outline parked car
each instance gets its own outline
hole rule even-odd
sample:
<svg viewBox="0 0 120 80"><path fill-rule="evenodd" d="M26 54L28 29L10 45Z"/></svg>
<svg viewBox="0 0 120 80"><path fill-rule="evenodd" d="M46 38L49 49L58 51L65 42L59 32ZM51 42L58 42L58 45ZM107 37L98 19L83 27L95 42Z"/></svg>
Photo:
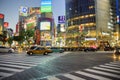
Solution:
<svg viewBox="0 0 120 80"><path fill-rule="evenodd" d="M96 48L94 47L85 47L84 50L85 52L90 51L97 51L98 50L96 46Z"/></svg>
<svg viewBox="0 0 120 80"><path fill-rule="evenodd" d="M113 51L115 49L113 47L109 46L105 46L104 49L104 51Z"/></svg>
<svg viewBox="0 0 120 80"><path fill-rule="evenodd" d="M47 54L52 52L53 51L44 47L37 47L31 50L28 50L27 53L28 55L39 54L47 55Z"/></svg>
<svg viewBox="0 0 120 80"><path fill-rule="evenodd" d="M14 51L14 49L8 47L2 46L0 46L0 52L7 52L5 53L9 52L7 53L13 53Z"/></svg>
<svg viewBox="0 0 120 80"><path fill-rule="evenodd" d="M63 53L64 51L65 50L59 47L51 47L52 52L56 52Z"/></svg>

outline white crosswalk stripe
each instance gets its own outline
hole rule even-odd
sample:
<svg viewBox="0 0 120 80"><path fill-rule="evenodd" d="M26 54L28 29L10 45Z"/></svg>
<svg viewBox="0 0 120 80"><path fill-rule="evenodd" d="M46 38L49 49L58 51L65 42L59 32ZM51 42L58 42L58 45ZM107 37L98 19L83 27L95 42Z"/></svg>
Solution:
<svg viewBox="0 0 120 80"><path fill-rule="evenodd" d="M75 72L79 74L80 74L91 77L95 79L104 80L110 80L112 79L106 78L101 76L95 75L88 73L80 71Z"/></svg>
<svg viewBox="0 0 120 80"><path fill-rule="evenodd" d="M116 75L111 73L101 71L90 69L84 69L87 71L100 74L109 76L117 78L120 78L120 75Z"/></svg>
<svg viewBox="0 0 120 80"><path fill-rule="evenodd" d="M111 62L103 65L95 66L91 68L84 69L84 70L77 71L70 73L72 72L68 73L59 75L51 76L52 77L47 77L44 79L51 80L66 80L66 78L73 80L89 80L89 78L100 80L114 80L112 79L118 80L119 79L120 80L120 70L119 72L120 68L118 65L120 64L119 60L118 62ZM115 64L117 66L112 66Z"/></svg>
<svg viewBox="0 0 120 80"><path fill-rule="evenodd" d="M120 67L120 65L114 64L104 64L106 65L118 67Z"/></svg>
<svg viewBox="0 0 120 80"><path fill-rule="evenodd" d="M120 68L115 67L113 66L112 68L112 66L100 65L100 67L113 69L120 70Z"/></svg>
<svg viewBox="0 0 120 80"><path fill-rule="evenodd" d="M118 68L115 66L110 66L112 65L108 66L104 65L99 65L102 67L114 69L120 70L120 68Z"/></svg>
<svg viewBox="0 0 120 80"><path fill-rule="evenodd" d="M0 69L5 70L16 72L20 72L24 70L22 69L17 69L4 67L0 67Z"/></svg>
<svg viewBox="0 0 120 80"><path fill-rule="evenodd" d="M0 65L3 66L13 67L26 69L30 68L30 66L26 66L16 65L7 64L1 63Z"/></svg>
<svg viewBox="0 0 120 80"><path fill-rule="evenodd" d="M118 73L120 73L120 71L113 70L104 68L98 67L92 67L95 69L108 71Z"/></svg>
<svg viewBox="0 0 120 80"><path fill-rule="evenodd" d="M70 74L65 74L62 76L64 76L73 80L86 80L84 79Z"/></svg>
<svg viewBox="0 0 120 80"><path fill-rule="evenodd" d="M30 66L36 66L36 64L32 63L24 63L18 62L20 63L16 62L12 62L6 61L8 62L0 61L0 63L11 64L19 65Z"/></svg>
<svg viewBox="0 0 120 80"><path fill-rule="evenodd" d="M13 75L11 73L1 72L0 71L0 76L7 76L5 77L10 76Z"/></svg>
<svg viewBox="0 0 120 80"><path fill-rule="evenodd" d="M47 80L61 80L55 77L49 77L49 79Z"/></svg>

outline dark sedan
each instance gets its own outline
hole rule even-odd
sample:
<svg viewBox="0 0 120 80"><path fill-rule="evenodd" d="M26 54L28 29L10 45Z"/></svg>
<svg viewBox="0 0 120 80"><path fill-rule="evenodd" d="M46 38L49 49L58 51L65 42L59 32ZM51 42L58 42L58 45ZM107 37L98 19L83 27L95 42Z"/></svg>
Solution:
<svg viewBox="0 0 120 80"><path fill-rule="evenodd" d="M92 47L85 47L84 51L86 52L89 51L97 51L99 49Z"/></svg>

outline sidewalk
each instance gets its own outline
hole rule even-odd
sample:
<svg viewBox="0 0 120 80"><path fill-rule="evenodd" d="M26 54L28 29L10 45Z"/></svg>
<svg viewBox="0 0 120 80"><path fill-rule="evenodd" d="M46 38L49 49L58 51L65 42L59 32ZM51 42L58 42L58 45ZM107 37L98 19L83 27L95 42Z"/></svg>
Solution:
<svg viewBox="0 0 120 80"><path fill-rule="evenodd" d="M113 53L115 51L95 51L98 53Z"/></svg>

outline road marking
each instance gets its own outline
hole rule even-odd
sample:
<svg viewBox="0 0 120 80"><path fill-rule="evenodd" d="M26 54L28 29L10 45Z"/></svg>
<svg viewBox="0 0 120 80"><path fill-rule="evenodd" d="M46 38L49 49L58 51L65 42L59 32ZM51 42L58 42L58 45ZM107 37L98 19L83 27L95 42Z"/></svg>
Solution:
<svg viewBox="0 0 120 80"><path fill-rule="evenodd" d="M0 66L4 66L13 67L25 69L31 68L32 67L26 66L16 65L6 64L0 63Z"/></svg>
<svg viewBox="0 0 120 80"><path fill-rule="evenodd" d="M120 65L120 62L113 62L115 63L111 62L109 63L111 64Z"/></svg>
<svg viewBox="0 0 120 80"><path fill-rule="evenodd" d="M62 76L64 76L73 80L87 80L82 78L69 74L65 74Z"/></svg>
<svg viewBox="0 0 120 80"><path fill-rule="evenodd" d="M0 72L0 76L5 77L13 75L13 73L10 73Z"/></svg>
<svg viewBox="0 0 120 80"><path fill-rule="evenodd" d="M117 75L110 73L101 71L90 69L85 69L85 71L87 71L100 74L110 76L111 77L120 78L120 76L118 75Z"/></svg>
<svg viewBox="0 0 120 80"><path fill-rule="evenodd" d="M40 60L39 62L36 58L35 62L33 59L33 61L31 60L32 61L28 60L29 61L23 60L17 60L19 61L12 59L14 60L4 60L5 63L6 62L11 62L16 63L20 64L18 63L28 64L32 64L36 65L39 64ZM0 61L1 62L3 62L3 61Z"/></svg>
<svg viewBox="0 0 120 80"><path fill-rule="evenodd" d="M108 71L116 73L120 73L120 71L119 71L108 69L103 68L99 67L92 67L95 69L101 70Z"/></svg>
<svg viewBox="0 0 120 80"><path fill-rule="evenodd" d="M91 74L92 73L88 73L81 71L77 71L74 73L76 73L86 76L96 79L103 80L113 80L111 79L100 76Z"/></svg>
<svg viewBox="0 0 120 80"><path fill-rule="evenodd" d="M20 72L24 70L22 69L17 69L5 67L0 67L0 69L10 71L16 72Z"/></svg>
<svg viewBox="0 0 120 80"><path fill-rule="evenodd" d="M120 65L112 64L104 64L110 66L120 67Z"/></svg>
<svg viewBox="0 0 120 80"><path fill-rule="evenodd" d="M62 80L55 77L49 77L48 80Z"/></svg>
<svg viewBox="0 0 120 80"><path fill-rule="evenodd" d="M110 66L104 65L100 65L98 66L108 68L120 70L120 68L113 67L112 65L112 67Z"/></svg>
<svg viewBox="0 0 120 80"><path fill-rule="evenodd" d="M30 66L37 66L34 64L23 63L15 62L10 62L0 61L0 64L3 63L11 64L15 65L13 64L17 65Z"/></svg>

